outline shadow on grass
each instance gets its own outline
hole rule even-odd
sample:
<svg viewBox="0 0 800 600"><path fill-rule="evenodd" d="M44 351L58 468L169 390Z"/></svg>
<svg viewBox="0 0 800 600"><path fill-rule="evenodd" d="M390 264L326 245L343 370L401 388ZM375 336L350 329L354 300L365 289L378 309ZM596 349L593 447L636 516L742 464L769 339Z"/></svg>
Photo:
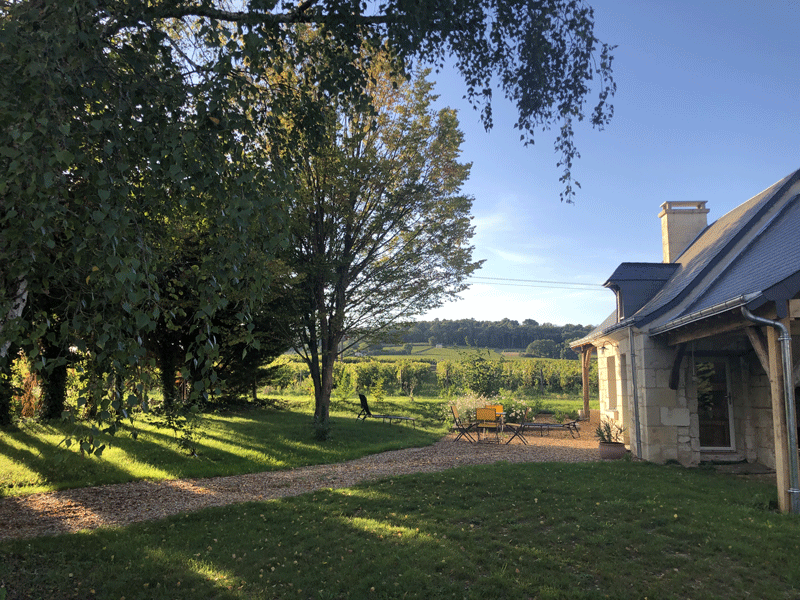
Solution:
<svg viewBox="0 0 800 600"><path fill-rule="evenodd" d="M77 450L57 446L58 442L50 443L23 431L18 431L4 437L25 445L19 448L0 438L0 455L23 466L39 475L39 479L27 481L23 479L15 479L12 468L3 475L8 478L5 486L1 491L0 495L6 495L10 492L17 493L26 491L26 488L36 488L43 485L57 489L62 489L92 485L100 478L116 481L130 481L133 477L123 466L119 466L94 458L83 458ZM57 430L49 434L62 435Z"/></svg>
<svg viewBox="0 0 800 600"><path fill-rule="evenodd" d="M632 463L598 463L575 465L540 463L471 467L435 473L392 478L347 489L320 491L293 498L206 510L161 521L81 535L9 543L0 550L0 579L7 582L8 598L49 597L150 598L528 598L590 599L669 598L793 597L800 580L800 569L784 560L796 547L800 523L750 504L767 486L726 479L707 472Z"/></svg>
<svg viewBox="0 0 800 600"><path fill-rule="evenodd" d="M344 461L384 451L432 444L441 435L426 429L359 421L354 418L332 417L332 439L323 443L313 439L310 414L289 411L265 412L245 419L210 416L204 419L198 437L193 443L198 455L193 457L177 445L177 437L173 431L142 420L138 428L139 438L134 440L127 425L120 434L102 440L110 446L101 459L93 457L82 460L75 451L56 448L57 443L36 436L45 433L59 442L67 425L33 427L28 431L18 431L0 436L0 454L24 465L39 475L35 479L28 474L26 481L12 481L3 488L2 495L19 493L46 484L56 489L125 482L136 479L195 478L234 475Z"/></svg>

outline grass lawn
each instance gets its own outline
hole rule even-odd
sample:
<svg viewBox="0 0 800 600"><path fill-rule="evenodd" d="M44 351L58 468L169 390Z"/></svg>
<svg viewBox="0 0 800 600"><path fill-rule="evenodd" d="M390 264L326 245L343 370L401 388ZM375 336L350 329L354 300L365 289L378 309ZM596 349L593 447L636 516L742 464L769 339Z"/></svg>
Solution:
<svg viewBox="0 0 800 600"><path fill-rule="evenodd" d="M583 398L575 395L561 394L546 394L541 397L542 404L549 410L554 412L558 411L566 413L569 412L576 412L583 409ZM590 398L589 407L595 410L599 409L599 399L595 396Z"/></svg>
<svg viewBox="0 0 800 600"><path fill-rule="evenodd" d="M48 598L112 599L391 598L667 599L796 598L800 592L800 565L790 558L800 550L800 520L767 509L774 496L773 484L738 479L712 471L620 461L611 463L491 465L461 468L439 473L396 477L347 489L319 491L299 497L213 509L120 529L4 543L0 549L0 577L7 599Z"/></svg>
<svg viewBox="0 0 800 600"><path fill-rule="evenodd" d="M357 421L358 401L335 403L332 409L332 439L327 442L316 441L312 434L313 403L306 398L289 399L289 410L252 410L236 413L207 414L202 417L201 433L196 446L199 456L191 457L177 447L172 430L157 427L145 418L137 418L138 441L126 430L107 440L108 446L101 458L83 458L74 450L65 450L58 446L73 427L62 423L48 424L25 422L16 430L0 432L0 496L4 496L147 479L197 478L293 468L313 464L340 462L383 451L432 444L446 432L446 424L437 419L440 401L418 399L412 403L406 398L389 398L372 406L373 410L413 416L417 419L417 427L397 424L389 425L376 420Z"/></svg>
<svg viewBox="0 0 800 600"><path fill-rule="evenodd" d="M312 436L313 401L309 397L283 396L290 407L286 410L257 410L203 415L197 445L198 456L191 457L177 447L173 431L156 425L143 416L137 419L138 439L134 441L128 429L106 440L108 446L101 458L82 458L74 449L66 450L60 445L68 434L78 437L89 432L87 427L56 423L23 422L16 430L0 430L0 497L145 479L151 480L221 476L293 468L314 464L340 462L383 451L429 445L442 437L450 426L450 418L441 421L446 400L417 397L413 403L406 397L389 397L380 402L370 400L373 412L405 415L417 418L417 426L395 424L390 426L374 420L355 421L360 408L358 401L334 401L331 408L333 436L329 442L317 442ZM583 407L581 398L565 395L547 395L540 398L542 405L553 411L576 411Z"/></svg>

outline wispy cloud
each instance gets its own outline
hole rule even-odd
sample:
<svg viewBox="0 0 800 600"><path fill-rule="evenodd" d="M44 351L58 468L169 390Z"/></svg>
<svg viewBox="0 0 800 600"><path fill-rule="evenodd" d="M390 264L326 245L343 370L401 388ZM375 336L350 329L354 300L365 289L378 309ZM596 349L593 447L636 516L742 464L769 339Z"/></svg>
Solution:
<svg viewBox="0 0 800 600"><path fill-rule="evenodd" d="M488 247L487 250L502 260L520 265L540 265L548 263L545 257L530 253L514 252L498 248Z"/></svg>

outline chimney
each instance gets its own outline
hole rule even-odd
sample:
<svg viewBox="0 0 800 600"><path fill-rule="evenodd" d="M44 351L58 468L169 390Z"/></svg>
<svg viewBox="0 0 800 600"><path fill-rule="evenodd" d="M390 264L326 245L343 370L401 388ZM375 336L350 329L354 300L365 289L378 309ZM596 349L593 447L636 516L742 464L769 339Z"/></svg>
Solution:
<svg viewBox="0 0 800 600"><path fill-rule="evenodd" d="M707 216L709 209L705 208L706 201L675 201L662 203L659 218L661 219L663 263L673 263L676 259L707 226Z"/></svg>

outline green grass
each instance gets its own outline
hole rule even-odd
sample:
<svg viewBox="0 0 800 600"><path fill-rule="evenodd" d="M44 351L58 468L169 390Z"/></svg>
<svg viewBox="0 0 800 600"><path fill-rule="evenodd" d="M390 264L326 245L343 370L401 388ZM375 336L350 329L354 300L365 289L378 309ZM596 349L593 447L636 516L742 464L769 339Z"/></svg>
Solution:
<svg viewBox="0 0 800 600"><path fill-rule="evenodd" d="M196 447L198 455L192 458L179 448L172 430L158 427L144 416L137 419L138 440L134 440L127 429L105 440L108 446L101 458L83 458L74 449L64 449L64 436L88 434L88 426L24 421L17 430L0 430L0 497L145 479L150 480L209 477L294 468L307 465L340 462L383 451L427 445L439 439L447 430L449 419L442 421L444 400L417 397L413 403L406 397L389 397L380 402L371 399L372 412L406 415L417 418L417 426L356 421L354 417L360 409L356 400L332 402L332 440L320 443L312 438L313 401L309 397L283 396L289 404L289 410L250 410L238 413L204 414ZM542 405L553 411L576 411L583 407L579 397L564 395L541 396Z"/></svg>
<svg viewBox="0 0 800 600"><path fill-rule="evenodd" d="M299 497L213 509L119 529L4 543L0 549L0 574L8 599L47 598L149 599L354 598L408 598L664 599L797 598L800 585L800 565L789 558L800 550L800 521L765 508L774 498L774 485L722 476L711 471L621 461L616 463L491 465L394 478L346 489L320 491Z"/></svg>
<svg viewBox="0 0 800 600"><path fill-rule="evenodd" d="M411 354L402 354L403 345L395 346L385 346L381 353L374 356L374 358L381 359L406 360L423 359L433 359L437 361L447 360L456 361L461 361L466 353L467 355L476 351L486 356L487 349L483 348L470 348L464 347L460 348L454 347L438 347L425 344L412 344L413 348ZM501 358L501 354L494 350L488 350L491 357L497 359Z"/></svg>
<svg viewBox="0 0 800 600"><path fill-rule="evenodd" d="M306 465L339 462L382 451L432 444L444 434L446 425L437 419L440 401L419 399L412 403L406 398L390 398L370 408L417 417L417 427L397 424L390 425L374 420L356 421L355 417L360 409L357 402L336 402L332 411L332 439L327 442L314 441L312 425L313 403L305 398L293 398L289 410L251 410L238 413L207 414L202 417L200 434L196 447L199 455L193 458L178 448L172 430L157 427L145 418L138 418L139 438L135 441L127 430L107 440L108 446L101 458L82 458L74 449L66 450L59 445L67 434L80 435L68 424L25 422L16 430L0 432L0 495L4 496L147 479L195 478L294 468Z"/></svg>
<svg viewBox="0 0 800 600"><path fill-rule="evenodd" d="M583 409L583 400L582 396L563 394L546 394L541 396L541 400L544 406L549 410L554 412L558 411L563 412L576 412ZM595 396L594 398L590 398L589 407L595 410L599 409L599 399Z"/></svg>

